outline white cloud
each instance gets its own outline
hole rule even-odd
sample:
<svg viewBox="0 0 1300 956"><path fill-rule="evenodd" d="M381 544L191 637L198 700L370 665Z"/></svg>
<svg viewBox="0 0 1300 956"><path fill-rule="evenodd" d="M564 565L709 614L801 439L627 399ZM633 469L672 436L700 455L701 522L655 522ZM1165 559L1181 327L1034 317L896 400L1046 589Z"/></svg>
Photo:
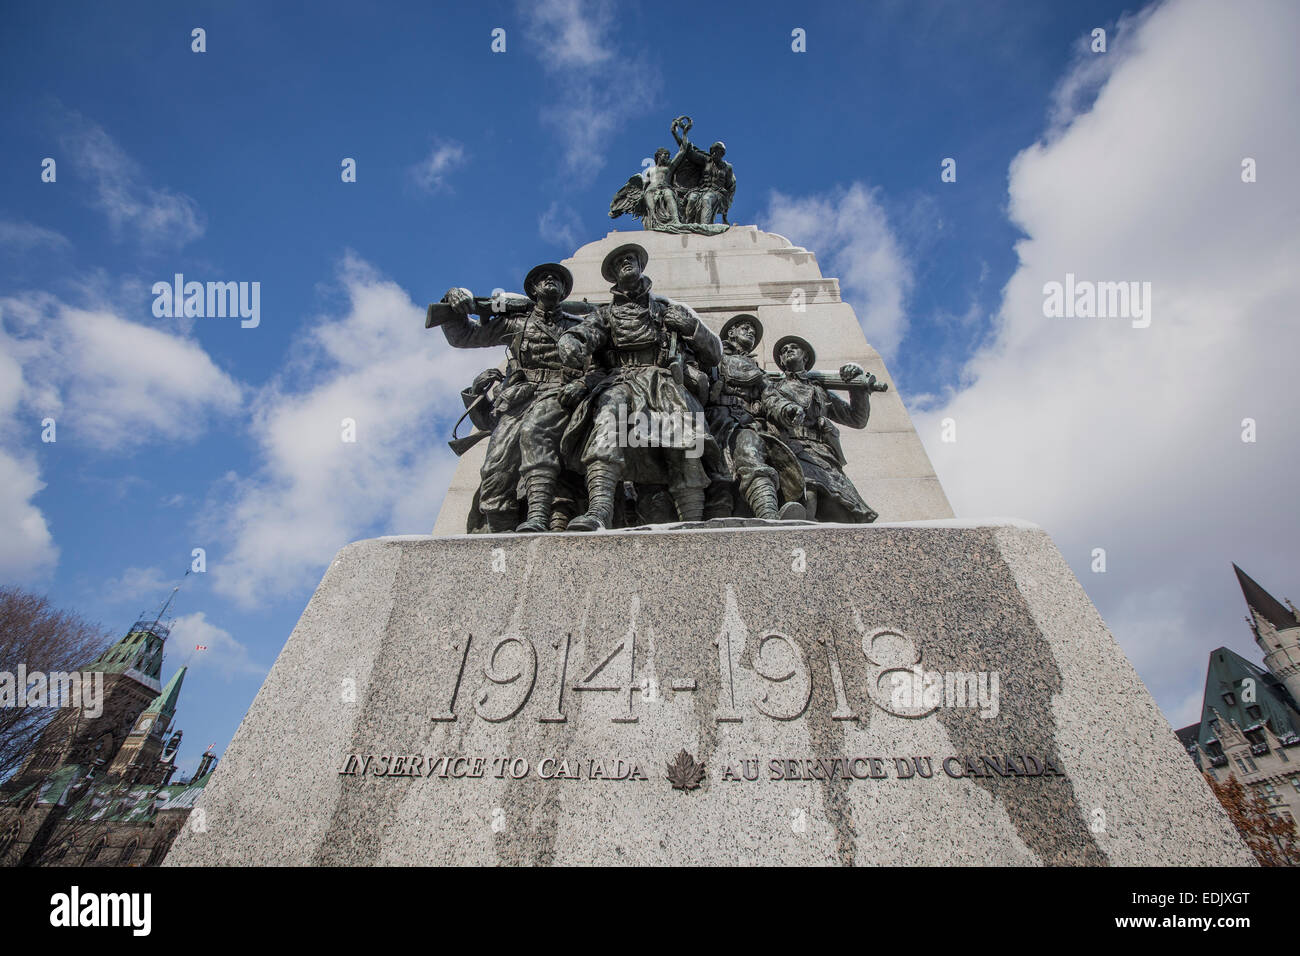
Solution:
<svg viewBox="0 0 1300 956"><path fill-rule="evenodd" d="M26 249L44 248L51 249L62 249L71 247L70 241L59 232L24 221L0 220L0 244Z"/></svg>
<svg viewBox="0 0 1300 956"><path fill-rule="evenodd" d="M45 486L37 453L42 447L43 420L53 417L56 440L122 451L149 441L193 439L213 414L234 412L240 404L240 387L194 342L121 319L109 310L76 308L47 293L31 293L0 299L0 578L35 583L51 572L59 556L46 520L34 499Z"/></svg>
<svg viewBox="0 0 1300 956"><path fill-rule="evenodd" d="M915 420L954 507L963 516L1011 514L1039 522L1051 533L1171 719L1192 719L1189 697L1199 693L1209 649L1224 643L1254 657L1230 560L1279 590L1300 587L1300 515L1294 490L1300 458L1300 418L1296 415L1295 356L1300 353L1300 269L1300 186L1289 168L1300 149L1300 129L1292 120L1300 94L1300 63L1294 55L1300 8L1286 2L1238 4L1229 11L1209 0L1176 0L1121 23L1108 52L1065 78L1047 138L1017 155L1010 169L1010 214L1027 237L1018 244L1019 267L1006 285L993 340L968 363L961 388ZM1154 301L1150 328L1136 329L1126 319L1052 319L1043 317L1044 283L1064 280L1067 272L1085 280L1151 281ZM1101 84L1086 112L1063 116L1082 88ZM1259 161L1259 182L1241 182L1241 161L1249 155ZM957 442L937 441L941 419L956 421ZM1241 442L1241 421L1258 420L1258 443ZM1091 573L1091 551L1106 548L1107 573Z"/></svg>
<svg viewBox="0 0 1300 956"><path fill-rule="evenodd" d="M0 300L0 321L6 334L5 345L22 364L22 401L36 413L55 417L60 430L75 431L78 441L103 449L125 450L153 440L190 440L200 434L213 414L229 414L240 407L241 386L215 365L199 343L121 318L107 309L74 307L49 294L31 293Z"/></svg>
<svg viewBox="0 0 1300 956"><path fill-rule="evenodd" d="M458 393L478 371L499 361L502 352L496 349L472 353L451 349L439 332L424 329L423 312L403 290L351 255L341 266L340 281L349 298L348 312L340 318L318 317L297 342L292 371L267 387L255 400L252 433L259 447L260 469L252 476L227 475L213 507L213 518L232 542L226 558L211 571L217 590L249 606L312 585L340 546L375 532L428 533L454 465L438 423L463 410ZM341 422L348 417L356 422L356 442L343 442Z"/></svg>
<svg viewBox="0 0 1300 956"><path fill-rule="evenodd" d="M103 587L106 600L117 603L143 598L162 600L166 594L170 593L172 581L164 578L162 571L156 567L142 567L132 566L123 570L121 574L105 583Z"/></svg>
<svg viewBox="0 0 1300 956"><path fill-rule="evenodd" d="M531 48L543 69L554 81L555 91L543 98L549 104L541 110L541 120L553 129L562 144L565 172L582 184L590 181L605 166L604 148L629 114L650 105L661 85L660 71L646 59L633 35L626 49L616 43L623 35L616 30L616 7L611 0L521 0L518 8L528 27Z"/></svg>
<svg viewBox="0 0 1300 956"><path fill-rule="evenodd" d="M611 3L600 0L544 0L525 5L531 16L533 34L543 55L555 63L557 69L589 68L607 61L613 56L608 35L612 24L614 11Z"/></svg>
<svg viewBox="0 0 1300 956"><path fill-rule="evenodd" d="M205 612L195 612L176 618L170 625L169 647L180 656L181 662L187 665L192 673L211 670L226 679L244 676L263 677L268 669L252 661L247 648L224 629L207 620Z"/></svg>
<svg viewBox="0 0 1300 956"><path fill-rule="evenodd" d="M577 213L570 205L561 203L557 200L552 202L546 211L538 218L538 234L544 241L562 246L567 250L574 250L580 243L579 239L582 229L581 221Z"/></svg>
<svg viewBox="0 0 1300 956"><path fill-rule="evenodd" d="M436 143L427 157L412 168L411 173L417 183L426 191L435 192L447 188L445 178L448 173L462 165L466 158L463 145L454 141Z"/></svg>
<svg viewBox="0 0 1300 956"><path fill-rule="evenodd" d="M869 343L888 361L892 359L909 325L903 304L913 284L913 273L874 190L857 181L848 188L808 197L789 197L773 191L765 214L760 218L765 228L817 253L823 275L840 278L842 296L853 305Z"/></svg>
<svg viewBox="0 0 1300 956"><path fill-rule="evenodd" d="M204 217L195 200L185 194L143 184L140 180L143 175L138 163L131 159L102 127L73 110L62 116L60 139L68 157L60 164L60 182L69 173L89 176L95 187L94 205L105 214L114 230L119 233L132 232L147 246L183 245L201 236L205 229Z"/></svg>
<svg viewBox="0 0 1300 956"><path fill-rule="evenodd" d="M17 350L0 322L0 472L0 579L28 584L40 581L51 571L57 561L58 553L44 516L32 499L46 486L40 479L40 468L32 448L39 447L40 419L34 416L27 422L19 422L18 411L27 387Z"/></svg>
<svg viewBox="0 0 1300 956"><path fill-rule="evenodd" d="M57 563L58 553L44 516L32 500L46 486L40 479L39 466L30 455L15 454L0 448L0 579L10 582L35 583L45 578Z"/></svg>

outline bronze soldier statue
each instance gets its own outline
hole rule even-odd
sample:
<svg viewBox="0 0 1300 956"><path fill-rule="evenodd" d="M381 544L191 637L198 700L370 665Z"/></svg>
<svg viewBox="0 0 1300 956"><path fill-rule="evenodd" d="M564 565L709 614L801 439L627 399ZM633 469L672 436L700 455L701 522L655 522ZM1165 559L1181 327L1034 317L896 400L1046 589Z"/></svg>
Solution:
<svg viewBox="0 0 1300 956"><path fill-rule="evenodd" d="M568 523L569 531L592 531L610 526L615 496L625 479L641 486L666 485L681 520L700 520L708 478L703 459L719 457L717 444L708 433L701 402L684 385L684 355L687 348L704 370L718 364L722 344L690 308L651 292L651 280L643 274L649 255L639 244L629 243L612 250L602 262L601 275L612 284L613 302L600 307L561 336L556 351L574 369L584 368L593 359L607 370L571 418L561 448L585 468L589 511Z"/></svg>
<svg viewBox="0 0 1300 956"><path fill-rule="evenodd" d="M590 386L581 363L576 367L564 364L556 347L564 331L580 323L581 317L561 310L560 304L572 290L573 279L568 269L558 263L546 263L533 268L524 279L524 292L535 303L530 311L483 314L478 325L467 320L470 313L484 309L465 288L450 289L443 300L457 315L441 323L449 344L462 349L507 345L509 356L507 372L494 405L496 416L481 474L479 505L490 531L545 532L551 527L551 514L562 467L560 441L574 407L582 401ZM516 527L519 497L527 500L527 518Z"/></svg>
<svg viewBox="0 0 1300 956"><path fill-rule="evenodd" d="M740 493L756 518L789 520L805 518L805 510L801 502L804 495L803 473L796 458L764 421L764 396L772 388L753 355L764 332L756 316L741 314L728 319L720 331L724 355L714 374L706 410L708 424L725 457L728 477L736 482ZM725 496L732 497L729 480Z"/></svg>
<svg viewBox="0 0 1300 956"><path fill-rule="evenodd" d="M500 394L500 385L504 379L503 373L495 367L484 370L475 377L471 385L461 391L461 398L466 410L453 427L453 438L447 442L458 457L484 438L489 438L498 421L497 399ZM473 496L466 524L466 532L471 534L491 532L486 517L480 509L482 487L481 482ZM467 436L457 437L456 432L460 425L467 417L475 430Z"/></svg>
<svg viewBox="0 0 1300 956"><path fill-rule="evenodd" d="M834 422L857 428L865 428L870 414L869 395L875 380L855 363L847 363L839 369L842 382L862 385L852 389L849 403L833 394L807 373L815 361L815 352L810 344L799 336L787 335L775 342L773 357L783 374L764 398L768 421L777 425L781 437L798 459L804 473L806 488L804 504L809 518L824 521L858 523L871 523L879 516L863 500L843 471L846 462Z"/></svg>

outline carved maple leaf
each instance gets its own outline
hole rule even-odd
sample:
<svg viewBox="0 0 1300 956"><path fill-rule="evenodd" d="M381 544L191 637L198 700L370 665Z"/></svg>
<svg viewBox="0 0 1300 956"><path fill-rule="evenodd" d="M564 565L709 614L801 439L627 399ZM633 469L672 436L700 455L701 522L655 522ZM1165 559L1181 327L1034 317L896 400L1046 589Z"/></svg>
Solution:
<svg viewBox="0 0 1300 956"><path fill-rule="evenodd" d="M688 790L698 788L705 775L705 767L703 763L698 762L683 749L678 754L675 761L666 765L667 777L675 789Z"/></svg>

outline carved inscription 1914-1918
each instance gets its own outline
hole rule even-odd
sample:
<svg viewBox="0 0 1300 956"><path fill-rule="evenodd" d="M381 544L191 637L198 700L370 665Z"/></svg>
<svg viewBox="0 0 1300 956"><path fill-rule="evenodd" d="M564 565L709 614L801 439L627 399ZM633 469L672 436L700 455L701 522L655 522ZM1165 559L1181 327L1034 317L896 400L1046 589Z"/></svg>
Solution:
<svg viewBox="0 0 1300 956"><path fill-rule="evenodd" d="M653 677L636 674L636 629L570 679L573 634L540 640L516 632L483 639L467 633L447 645L452 679L441 683L443 696L432 704L431 722L450 723L466 717L497 723L523 718L543 723L567 723L568 693L610 693L618 697L609 719L616 724L638 724L640 707L661 701L661 693L690 694L698 690L697 674L674 674L660 687ZM716 639L719 694L714 719L718 724L739 724L749 720L795 721L808 715L816 672L833 693L832 721L855 721L872 707L899 718L918 719L932 715L943 701L897 691L917 681L921 656L913 639L892 626L865 631L858 643L870 670L865 705L856 705L844 678L839 640L831 633L816 638L808 655L799 641L777 630L762 631L753 644L748 669L768 686L747 699L737 693L736 648L725 626ZM1031 754L764 756L744 757L711 770L684 750L666 764L665 778L677 789L690 792L710 777L718 782L917 780L947 777L1051 778L1064 775L1051 757ZM631 754L592 754L350 753L337 773L354 778L422 778L427 780L506 779L645 781L659 775L646 772L654 762ZM544 696L536 692L543 667L555 674ZM468 691L466 685L477 670L482 681Z"/></svg>

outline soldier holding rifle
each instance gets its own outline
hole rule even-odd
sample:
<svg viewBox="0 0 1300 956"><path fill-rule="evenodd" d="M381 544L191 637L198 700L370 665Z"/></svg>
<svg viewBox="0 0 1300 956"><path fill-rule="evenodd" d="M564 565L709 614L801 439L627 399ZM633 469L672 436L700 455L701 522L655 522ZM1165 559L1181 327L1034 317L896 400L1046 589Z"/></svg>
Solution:
<svg viewBox="0 0 1300 956"><path fill-rule="evenodd" d="M490 531L547 532L562 466L559 450L560 441L573 409L586 395L590 384L584 377L584 368L565 365L556 348L562 334L582 320L560 306L572 290L573 279L568 269L557 263L545 263L530 270L523 283L529 302L526 312L508 298L476 300L466 288L452 288L441 303L430 306L425 326L440 324L449 344L460 349L507 345L510 363L494 404L496 416L481 474L479 505ZM517 526L519 496L527 500L527 518ZM491 376L482 376L475 382L491 388ZM478 312L482 321L472 324L467 316ZM505 303L503 311L491 312L492 305Z"/></svg>
<svg viewBox="0 0 1300 956"><path fill-rule="evenodd" d="M806 487L804 504L809 518L820 521L869 523L878 518L842 470L846 462L834 422L857 428L865 428L870 414L869 393L887 389L854 362L841 366L838 377L824 372L809 372L816 358L812 346L799 336L787 335L776 341L772 356L781 370L764 400L768 421L776 426L784 443L794 452L804 472ZM828 387L849 389L851 398L848 402L830 393Z"/></svg>
<svg viewBox="0 0 1300 956"><path fill-rule="evenodd" d="M753 355L763 335L761 322L754 315L742 314L730 318L720 329L724 355L712 378L706 410L708 424L724 453L727 465L724 495L731 508L727 513L734 513L731 484L732 480L755 517L766 519L800 519L805 518L803 473L793 453L763 422L763 396L772 387Z"/></svg>

